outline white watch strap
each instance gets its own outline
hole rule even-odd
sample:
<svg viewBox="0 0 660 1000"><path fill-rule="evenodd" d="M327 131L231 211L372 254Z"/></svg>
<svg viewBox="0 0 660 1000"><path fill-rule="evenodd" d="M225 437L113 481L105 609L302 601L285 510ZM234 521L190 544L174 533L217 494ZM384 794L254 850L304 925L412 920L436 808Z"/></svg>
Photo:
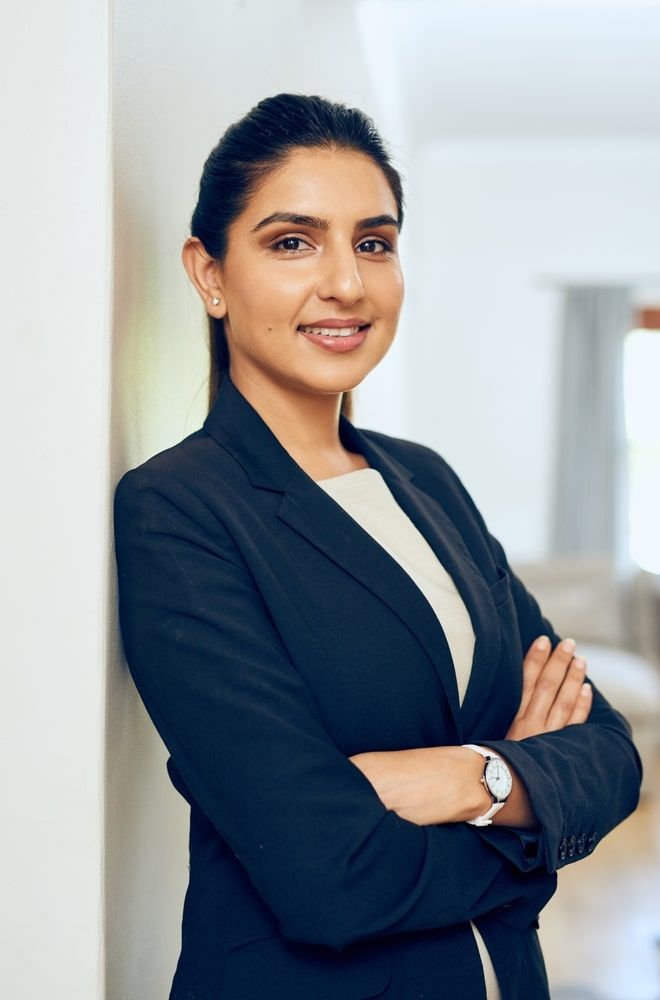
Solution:
<svg viewBox="0 0 660 1000"><path fill-rule="evenodd" d="M498 803L493 803L489 810L484 813L473 820L466 820L467 824L478 826L492 825L492 817L506 804L503 802L496 802Z"/></svg>
<svg viewBox="0 0 660 1000"><path fill-rule="evenodd" d="M492 824L492 817L507 803L503 802L494 802L486 812L472 820L467 820L467 824L478 826L486 826ZM472 749L477 752L485 759L489 758L502 760L501 756L488 748L486 748L473 744L465 744L461 746Z"/></svg>
<svg viewBox="0 0 660 1000"><path fill-rule="evenodd" d="M497 759L502 759L501 756L491 749L482 747L478 745L472 744L464 744L463 747L472 749L478 753L484 758L491 757Z"/></svg>

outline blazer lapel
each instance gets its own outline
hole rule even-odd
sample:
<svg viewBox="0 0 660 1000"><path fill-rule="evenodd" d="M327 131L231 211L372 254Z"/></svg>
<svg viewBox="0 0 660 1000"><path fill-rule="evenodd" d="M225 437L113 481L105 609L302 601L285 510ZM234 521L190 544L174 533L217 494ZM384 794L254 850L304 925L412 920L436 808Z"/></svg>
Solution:
<svg viewBox="0 0 660 1000"><path fill-rule="evenodd" d="M283 520L384 602L407 627L426 652L441 680L457 729L459 725L459 707L456 681L446 637L428 601L399 563L330 496L301 470L301 474L294 477L285 490L278 513ZM410 492L393 464L387 470L387 480L391 490L395 481L399 493ZM379 470L385 478L386 461L380 456ZM363 453L376 468L375 453L367 454L366 447Z"/></svg>
<svg viewBox="0 0 660 1000"><path fill-rule="evenodd" d="M369 464L380 472L398 503L423 535L453 579L465 603L475 629L475 648L470 681L461 712L451 653L442 626L424 595L403 568L330 496L293 460L262 418L224 372L215 402L203 427L241 463L254 487L282 492L278 516L384 602L410 630L426 652L441 681L459 736L483 698L483 684L488 674L494 674L499 648L499 628L489 589L454 526L429 488L412 470L341 415L339 426L340 437L348 450L363 454Z"/></svg>
<svg viewBox="0 0 660 1000"><path fill-rule="evenodd" d="M413 493L412 497L403 493L397 494L394 486L390 486L398 502L421 532L453 580L470 616L475 635L475 644L469 681L461 707L461 720L464 731L471 732L479 717L483 705L488 698L495 678L500 654L500 622L491 594L490 587L471 555L456 525L446 514L437 490L422 474L412 476L411 486Z"/></svg>
<svg viewBox="0 0 660 1000"><path fill-rule="evenodd" d="M461 706L459 706L454 665L442 625L425 597L404 570L406 602L399 610L409 626L424 646L444 684L459 732L470 731L479 716L480 707L488 697L495 675L500 653L500 625L488 584L473 559L457 527L445 512L437 487L422 473L416 473L347 420L340 418L340 433L348 449L363 453L371 466L379 470L398 503L418 529L451 577L469 613L475 634L475 644L468 686Z"/></svg>

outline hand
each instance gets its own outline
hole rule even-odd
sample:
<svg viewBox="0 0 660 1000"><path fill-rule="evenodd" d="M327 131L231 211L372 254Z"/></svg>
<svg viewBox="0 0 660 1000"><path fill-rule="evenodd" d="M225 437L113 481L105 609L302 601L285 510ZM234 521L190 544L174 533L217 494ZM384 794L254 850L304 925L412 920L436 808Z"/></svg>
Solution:
<svg viewBox="0 0 660 1000"><path fill-rule="evenodd" d="M536 640L529 649L523 663L523 690L519 709L506 735L506 739L517 740L563 728L567 725L585 722L591 710L593 698L591 686L585 682L586 663L583 657L574 657L575 643L571 638L560 642L553 651L549 639L544 636Z"/></svg>

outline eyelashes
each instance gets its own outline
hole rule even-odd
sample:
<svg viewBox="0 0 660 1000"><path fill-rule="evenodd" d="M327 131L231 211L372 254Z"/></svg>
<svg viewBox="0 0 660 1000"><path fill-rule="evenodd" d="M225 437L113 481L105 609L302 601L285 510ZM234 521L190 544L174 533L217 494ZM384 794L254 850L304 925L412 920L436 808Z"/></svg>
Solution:
<svg viewBox="0 0 660 1000"><path fill-rule="evenodd" d="M275 243L271 245L270 249L277 251L280 250L286 253L293 254L299 253L300 251L299 247L285 246L285 244L304 244L308 247L310 246L306 241L299 237L283 237Z"/></svg>
<svg viewBox="0 0 660 1000"><path fill-rule="evenodd" d="M269 249L278 254L292 257L301 254L306 249L311 249L311 245L304 238L296 236L286 236L281 238L271 245ZM379 245L381 250L364 252L360 255L371 256L380 256L392 251L393 247L387 240L382 237L373 237L361 241L357 246L359 247ZM291 246L291 244L296 244L296 246Z"/></svg>
<svg viewBox="0 0 660 1000"><path fill-rule="evenodd" d="M363 241L357 246L362 246L366 244L380 244L383 248L379 253L389 252L393 250L392 245L388 241L381 237L373 237Z"/></svg>

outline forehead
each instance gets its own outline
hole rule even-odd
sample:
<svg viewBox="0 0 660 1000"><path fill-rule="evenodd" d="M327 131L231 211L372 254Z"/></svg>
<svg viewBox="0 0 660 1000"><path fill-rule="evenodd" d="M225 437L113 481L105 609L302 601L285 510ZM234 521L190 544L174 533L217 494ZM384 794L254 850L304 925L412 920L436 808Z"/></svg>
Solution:
<svg viewBox="0 0 660 1000"><path fill-rule="evenodd" d="M352 150L317 150L297 149L288 156L285 162L272 170L259 183L243 213L244 221L250 226L273 211L292 211L299 214L322 215L330 220L354 219L388 213L396 218L398 214L396 201L383 171L369 156Z"/></svg>

